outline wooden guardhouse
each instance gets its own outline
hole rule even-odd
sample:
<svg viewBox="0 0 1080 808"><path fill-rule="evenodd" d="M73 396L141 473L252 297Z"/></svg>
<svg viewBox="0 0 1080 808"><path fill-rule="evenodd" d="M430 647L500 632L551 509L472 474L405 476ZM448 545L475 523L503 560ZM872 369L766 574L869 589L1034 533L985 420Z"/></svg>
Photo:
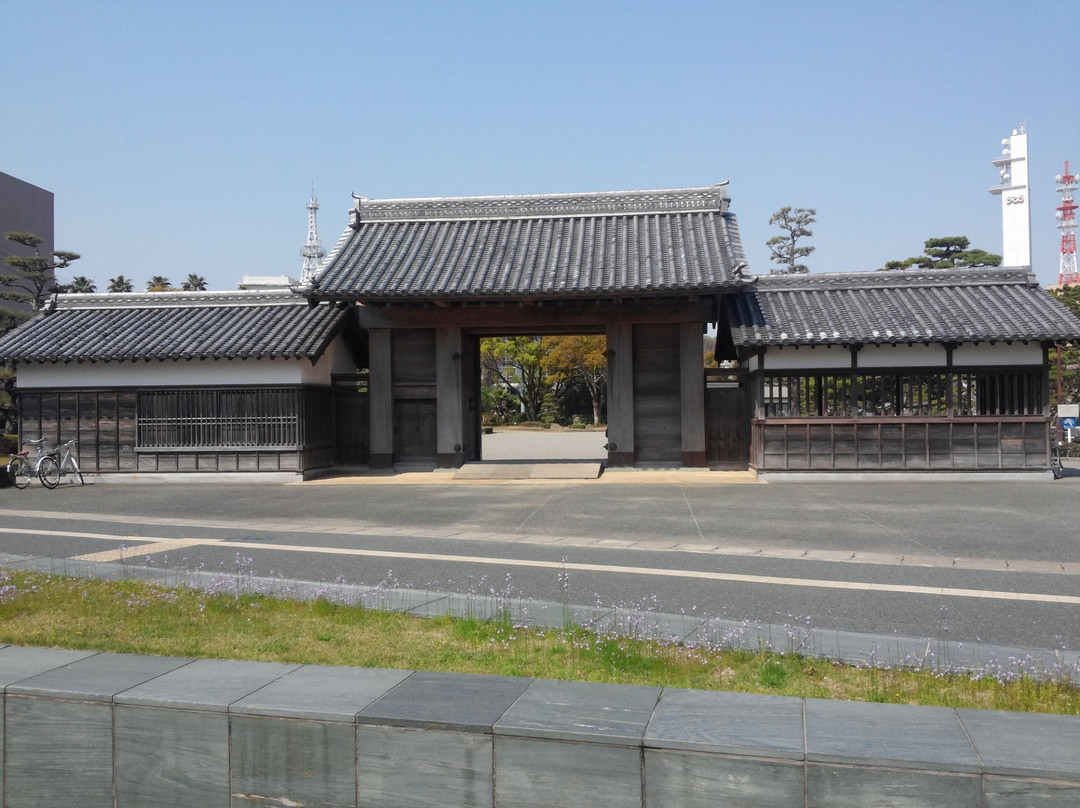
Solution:
<svg viewBox="0 0 1080 808"><path fill-rule="evenodd" d="M46 311L0 339L0 355L16 363L21 435L25 438L45 437L51 445L77 438L81 465L86 472L128 474L247 472L283 472L292 476L334 466L343 438L334 428L334 374L354 374L358 344L348 312L330 304L314 305L287 289L252 292L184 292L59 295Z"/></svg>
<svg viewBox="0 0 1080 808"><path fill-rule="evenodd" d="M1061 303L1040 287L1028 269L992 268L768 276L726 300L732 337L748 374L752 437L750 465L762 473L814 470L904 471L919 470L1042 470L1048 467L1050 430L1048 351L1055 343L1075 340L1080 334L1080 323Z"/></svg>

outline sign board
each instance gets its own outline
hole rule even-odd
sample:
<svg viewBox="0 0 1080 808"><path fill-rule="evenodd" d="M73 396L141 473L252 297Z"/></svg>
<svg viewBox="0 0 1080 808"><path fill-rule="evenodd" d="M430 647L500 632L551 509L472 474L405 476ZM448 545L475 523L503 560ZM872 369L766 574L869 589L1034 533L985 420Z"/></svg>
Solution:
<svg viewBox="0 0 1080 808"><path fill-rule="evenodd" d="M1077 426L1077 418L1073 417L1061 418L1061 425L1062 429L1075 429Z"/></svg>
<svg viewBox="0 0 1080 808"><path fill-rule="evenodd" d="M1080 404L1059 404L1057 407L1057 416L1060 418L1080 418Z"/></svg>

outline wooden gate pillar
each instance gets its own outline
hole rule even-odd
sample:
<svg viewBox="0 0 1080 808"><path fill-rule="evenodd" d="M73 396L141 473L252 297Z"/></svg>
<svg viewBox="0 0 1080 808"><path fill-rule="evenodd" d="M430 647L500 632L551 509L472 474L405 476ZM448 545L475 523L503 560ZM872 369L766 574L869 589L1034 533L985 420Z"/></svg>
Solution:
<svg viewBox="0 0 1080 808"><path fill-rule="evenodd" d="M460 327L442 327L436 328L437 444L437 467L442 468L461 468L465 457L465 439L463 403L464 398L463 381L463 371L464 365L462 332Z"/></svg>
<svg viewBox="0 0 1080 808"><path fill-rule="evenodd" d="M700 323L682 323L680 327L680 370L682 449L682 465L688 467L701 467L707 465L705 425L705 399L702 327Z"/></svg>
<svg viewBox="0 0 1080 808"><path fill-rule="evenodd" d="M634 465L633 349L632 324L609 324L606 331L608 356L607 360L608 378L608 465L614 467Z"/></svg>
<svg viewBox="0 0 1080 808"><path fill-rule="evenodd" d="M391 352L391 330L386 328L374 328L369 330L369 393L370 455L369 464L371 468L392 468L394 456L392 365Z"/></svg>

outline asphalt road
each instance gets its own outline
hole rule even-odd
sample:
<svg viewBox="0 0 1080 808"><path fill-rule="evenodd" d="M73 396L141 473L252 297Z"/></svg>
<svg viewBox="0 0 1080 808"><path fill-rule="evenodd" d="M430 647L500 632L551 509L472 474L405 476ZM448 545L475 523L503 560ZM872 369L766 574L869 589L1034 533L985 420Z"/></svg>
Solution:
<svg viewBox="0 0 1080 808"><path fill-rule="evenodd" d="M436 472L428 485L405 485L376 481L339 484L88 485L83 487L0 489L0 554L122 560L126 563L368 584L384 581L400 586L482 594L495 590L538 600L627 606L833 630L1037 648L1080 649L1080 531L1077 527L1080 470L1057 482L714 484L702 473L664 484L456 484Z"/></svg>

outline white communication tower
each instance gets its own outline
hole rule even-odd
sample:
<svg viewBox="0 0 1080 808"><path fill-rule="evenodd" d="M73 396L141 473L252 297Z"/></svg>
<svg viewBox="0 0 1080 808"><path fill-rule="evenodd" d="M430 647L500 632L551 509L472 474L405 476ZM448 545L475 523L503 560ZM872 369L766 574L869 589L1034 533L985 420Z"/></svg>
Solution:
<svg viewBox="0 0 1080 808"><path fill-rule="evenodd" d="M326 256L318 237L317 224L317 218L318 202L314 195L314 188L312 188L312 196L307 206L308 214L308 228L306 241L301 253L303 261L300 279L300 286L307 286L312 284L322 265L322 259Z"/></svg>
<svg viewBox="0 0 1080 808"><path fill-rule="evenodd" d="M991 162L999 167L1000 183L989 189L989 193L1001 196L1003 235L1003 265L1012 267L1031 266L1030 205L1028 181L1027 138L1025 128L1022 124L1010 137L1002 140L1002 155Z"/></svg>

